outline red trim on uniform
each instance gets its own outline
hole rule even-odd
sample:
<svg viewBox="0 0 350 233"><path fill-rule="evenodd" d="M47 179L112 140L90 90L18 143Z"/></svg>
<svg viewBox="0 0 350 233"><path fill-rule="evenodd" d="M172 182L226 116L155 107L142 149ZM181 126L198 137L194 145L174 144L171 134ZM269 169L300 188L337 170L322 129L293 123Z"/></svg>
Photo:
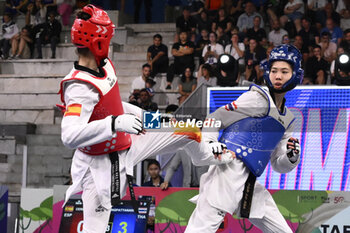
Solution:
<svg viewBox="0 0 350 233"><path fill-rule="evenodd" d="M233 105L236 110L237 108L237 104L236 106L235 101L233 101L232 104Z"/></svg>
<svg viewBox="0 0 350 233"><path fill-rule="evenodd" d="M225 105L225 109L228 111L230 111L227 105Z"/></svg>

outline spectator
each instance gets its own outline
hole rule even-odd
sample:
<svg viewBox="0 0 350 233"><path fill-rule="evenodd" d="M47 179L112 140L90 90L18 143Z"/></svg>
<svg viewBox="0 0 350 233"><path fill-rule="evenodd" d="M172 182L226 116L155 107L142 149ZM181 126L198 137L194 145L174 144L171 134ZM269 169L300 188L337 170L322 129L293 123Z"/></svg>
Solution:
<svg viewBox="0 0 350 233"><path fill-rule="evenodd" d="M307 60L309 55L309 51L307 47L304 45L302 37L300 35L296 35L294 39L294 41L293 45L297 48L298 48L301 53L303 57L303 65Z"/></svg>
<svg viewBox="0 0 350 233"><path fill-rule="evenodd" d="M217 35L217 43L221 44L223 47L224 48L228 43L229 45L230 38L224 31L224 29L220 26L218 26L216 31Z"/></svg>
<svg viewBox="0 0 350 233"><path fill-rule="evenodd" d="M285 26L288 20L294 21L293 22L297 30L297 34L301 29L301 18L303 17L304 13L304 4L302 0L288 0L288 3L285 5L284 12L285 15L281 16L280 20L282 27L286 27Z"/></svg>
<svg viewBox="0 0 350 233"><path fill-rule="evenodd" d="M132 92L138 92L146 87L146 80L150 78L151 70L151 66L147 63L142 66L142 75L139 77L134 79L132 83L131 88Z"/></svg>
<svg viewBox="0 0 350 233"><path fill-rule="evenodd" d="M343 30L350 28L350 5L349 1L339 0L338 1L338 3L336 7L336 12L340 14L341 19L340 26Z"/></svg>
<svg viewBox="0 0 350 233"><path fill-rule="evenodd" d="M171 89L171 84L173 80L175 74L178 75L183 73L185 69L185 67L190 67L192 71L193 70L195 66L194 61L194 50L195 46L194 46L193 42L187 40L187 33L186 31L182 31L179 36L180 40L180 42L174 43L171 52L174 57L174 63L170 65L168 70L167 77L167 85L166 89Z"/></svg>
<svg viewBox="0 0 350 233"><path fill-rule="evenodd" d="M289 34L287 34L283 36L282 39L282 44L290 44L290 39L288 35Z"/></svg>
<svg viewBox="0 0 350 233"><path fill-rule="evenodd" d="M333 7L333 4L329 2L329 3L326 4L323 12L325 16L325 17L324 21L322 25L323 27L326 26L326 19L333 19L333 21L338 27L340 24L340 17L339 13L336 12Z"/></svg>
<svg viewBox="0 0 350 233"><path fill-rule="evenodd" d="M325 32L321 33L321 41L319 44L319 45L321 48L321 55L324 59L330 63L336 58L336 53L337 45L334 43L330 41L330 35L328 32Z"/></svg>
<svg viewBox="0 0 350 233"><path fill-rule="evenodd" d="M175 22L176 19L180 16L181 16L181 11L182 1L180 0L168 0L166 1L165 12L165 22L167 23L171 23Z"/></svg>
<svg viewBox="0 0 350 233"><path fill-rule="evenodd" d="M68 26L70 22L70 17L72 13L73 9L74 0L64 0L58 7L58 12L62 19L62 23L64 26Z"/></svg>
<svg viewBox="0 0 350 233"><path fill-rule="evenodd" d="M152 14L151 12L152 4L152 0L134 0L134 8L135 6L134 13L134 23L139 23L139 19L140 11L142 3L143 1L144 3L145 15L146 23L150 23L151 21Z"/></svg>
<svg viewBox="0 0 350 233"><path fill-rule="evenodd" d="M244 0L228 0L224 1L227 2L227 1L231 3L231 7L225 7L224 5L225 8L228 12L229 17L233 20L233 24L236 25L238 20L239 16L244 13L242 6Z"/></svg>
<svg viewBox="0 0 350 233"><path fill-rule="evenodd" d="M312 84L325 84L326 82L326 73L328 69L329 65L327 61L322 57L321 52L321 47L318 45L314 45L313 50L313 56L308 59L305 66L305 75L303 80L303 84L305 85Z"/></svg>
<svg viewBox="0 0 350 233"><path fill-rule="evenodd" d="M256 11L254 4L251 2L247 2L245 8L245 13L241 14L238 19L237 26L239 27L239 31L245 33L246 33L248 29L253 27L254 25L253 21L254 21L255 16L260 16L261 21L260 26L262 28L264 28L264 22L261 15L258 13Z"/></svg>
<svg viewBox="0 0 350 233"><path fill-rule="evenodd" d="M205 64L201 66L197 74L197 86L199 86L203 83L209 86L210 86L214 87L217 86L217 79L216 77L212 77L212 69L210 65L209 64Z"/></svg>
<svg viewBox="0 0 350 233"><path fill-rule="evenodd" d="M178 34L183 31L187 32L190 39L193 41L195 40L196 22L195 18L194 17L190 15L190 12L189 7L185 7L184 6L182 15L176 19L176 28L177 34ZM177 42L177 37L176 40Z"/></svg>
<svg viewBox="0 0 350 233"><path fill-rule="evenodd" d="M6 59L9 57L9 53L13 38L14 39L15 38L19 31L17 24L12 20L12 17L10 13L5 13L3 17L4 24L3 22L2 27L2 35L3 39L1 39L0 44L1 52L0 50L1 57L2 59Z"/></svg>
<svg viewBox="0 0 350 233"><path fill-rule="evenodd" d="M27 6L29 2L28 0L6 0L5 5L5 13L9 13L12 17L16 16L19 13L26 14L27 8Z"/></svg>
<svg viewBox="0 0 350 233"><path fill-rule="evenodd" d="M192 162L190 158L184 150L180 149L172 158L168 167L166 170L166 174L163 182L160 187L164 190L168 188L171 180L174 174L181 164L182 164L183 172L183 178L182 187L190 187L191 185L191 180Z"/></svg>
<svg viewBox="0 0 350 233"><path fill-rule="evenodd" d="M317 28L320 30L321 28L325 26L326 16L325 18L324 10L327 0L308 0L307 3L307 15L311 18L312 18L313 23L315 23Z"/></svg>
<svg viewBox="0 0 350 233"><path fill-rule="evenodd" d="M259 80L264 77L263 76L265 69L264 67L267 63L272 50L275 48L273 45L269 45L269 47L267 47L266 52L266 58L261 61L259 65L259 67L258 80Z"/></svg>
<svg viewBox="0 0 350 233"><path fill-rule="evenodd" d="M312 53L313 48L312 47L317 43L319 43L319 34L316 29L317 28L311 27L311 23L310 19L304 17L301 21L302 23L302 28L299 32L298 35L300 35L302 37L304 45L308 48L310 54L311 53Z"/></svg>
<svg viewBox="0 0 350 233"><path fill-rule="evenodd" d="M158 109L158 105L155 103L151 101L151 96L149 92L145 88L140 90L138 102L138 106L146 111L157 111Z"/></svg>
<svg viewBox="0 0 350 233"><path fill-rule="evenodd" d="M225 31L227 27L227 23L229 22L228 16L227 18L225 10L224 8L219 8L218 13L213 23L214 23L216 28L220 26L221 26L221 28Z"/></svg>
<svg viewBox="0 0 350 233"><path fill-rule="evenodd" d="M195 51L195 56L200 58L200 64L203 64L204 62L202 55L202 52L204 48L209 42L209 35L207 29L202 29L201 31L201 35L199 40L197 41Z"/></svg>
<svg viewBox="0 0 350 233"><path fill-rule="evenodd" d="M166 73L168 70L169 61L168 56L168 49L166 45L162 44L162 36L159 34L157 34L153 36L153 45L150 46L147 51L147 59L148 63L151 67L151 77L155 77L158 73Z"/></svg>
<svg viewBox="0 0 350 233"><path fill-rule="evenodd" d="M261 23L261 18L259 16L255 16L253 22L253 27L248 29L246 35L247 38L256 38L259 43L261 42L263 38L266 38L266 33L265 29L264 29L260 27Z"/></svg>
<svg viewBox="0 0 350 233"><path fill-rule="evenodd" d="M28 5L28 9L26 15L26 25L31 25L34 27L41 24L45 23L47 11L47 8L42 4L42 0L35 0L35 2Z"/></svg>
<svg viewBox="0 0 350 233"><path fill-rule="evenodd" d="M47 9L47 17L49 17L49 14L52 12L56 13L54 14L57 15L57 0L42 0L42 2Z"/></svg>
<svg viewBox="0 0 350 233"><path fill-rule="evenodd" d="M330 71L332 79L333 81L335 78L335 62L337 61L333 60L330 67ZM337 56L339 56L341 54L345 53L345 51L343 47L338 47L337 50Z"/></svg>
<svg viewBox="0 0 350 233"><path fill-rule="evenodd" d="M43 57L42 54L42 44L46 44L50 42L52 55L51 58L56 58L56 47L59 42L60 38L60 35L62 27L60 22L56 19L55 18L55 12L50 12L49 14L48 21L45 23L41 25L42 32L40 34L36 41L37 48L38 52L38 59L40 59Z"/></svg>
<svg viewBox="0 0 350 233"><path fill-rule="evenodd" d="M272 27L273 30L271 30L268 36L268 40L272 45L277 46L281 44L282 44L282 39L284 35L288 35L288 32L285 30L281 28L280 29L280 24L278 20L276 21L274 21Z"/></svg>
<svg viewBox="0 0 350 233"><path fill-rule="evenodd" d="M331 42L338 44L340 43L343 36L343 33L340 27L336 26L335 25L333 20L331 19L327 19L326 22L326 27L321 30L321 35L323 32L327 32L330 33Z"/></svg>
<svg viewBox="0 0 350 233"><path fill-rule="evenodd" d="M255 83L260 84L262 83L262 79L258 79L259 69L259 65L262 60L266 58L266 50L260 46L257 42L255 38L251 38L249 41L249 45L247 50L245 50L245 56L244 54L246 67L245 72L245 79L252 82L254 81Z"/></svg>
<svg viewBox="0 0 350 233"><path fill-rule="evenodd" d="M34 42L33 41L30 34L30 30L29 26L24 26L26 27L23 27L20 33L16 34L12 41L11 48L12 46L12 56L9 58L14 59L22 58L24 59L28 59L31 57L30 48L30 44Z"/></svg>
<svg viewBox="0 0 350 233"><path fill-rule="evenodd" d="M211 32L209 35L209 37L210 43L204 47L202 54L202 56L204 60L204 62L210 64L210 65L214 65L217 63L217 59L220 55L224 53L224 50L222 45L217 43L217 36L215 32Z"/></svg>
<svg viewBox="0 0 350 233"><path fill-rule="evenodd" d="M223 0L205 0L205 9L208 10L210 16L214 16L216 15L219 8L223 6Z"/></svg>
<svg viewBox="0 0 350 233"><path fill-rule="evenodd" d="M239 42L239 38L237 33L233 33L231 37L231 44L227 45L225 48L225 53L230 55L237 60L240 66L244 66L244 61L243 54L244 56L245 47L243 43L241 42ZM240 69L241 71L241 68Z"/></svg>
<svg viewBox="0 0 350 233"><path fill-rule="evenodd" d="M181 105L190 95L196 88L197 87L197 83L195 78L193 76L191 68L187 67L186 67L183 74L182 75L179 84L179 94L181 95L179 98L179 105Z"/></svg>
<svg viewBox="0 0 350 233"><path fill-rule="evenodd" d="M343 36L342 41L341 41L339 46L345 49L344 50L344 51L350 54L350 28L346 30L345 29Z"/></svg>
<svg viewBox="0 0 350 233"><path fill-rule="evenodd" d="M163 177L160 174L161 169L160 165L158 161L153 159L149 159L148 161L147 170L150 177L150 179L149 181L142 184L143 187L160 187L161 185L164 181ZM171 185L169 182L168 186L171 187Z"/></svg>
<svg viewBox="0 0 350 233"><path fill-rule="evenodd" d="M208 12L205 10L204 10L198 15L197 16L197 27L199 32L200 32L204 29L208 31L208 33L211 29L212 21L208 16Z"/></svg>

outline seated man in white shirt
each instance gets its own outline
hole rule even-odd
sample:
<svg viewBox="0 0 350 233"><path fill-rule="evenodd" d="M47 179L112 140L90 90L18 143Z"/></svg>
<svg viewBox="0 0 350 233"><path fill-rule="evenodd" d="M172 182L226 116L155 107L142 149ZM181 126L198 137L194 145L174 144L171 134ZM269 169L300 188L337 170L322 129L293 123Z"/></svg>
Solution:
<svg viewBox="0 0 350 233"><path fill-rule="evenodd" d="M131 103L137 100L140 90L146 88L146 80L150 78L151 72L151 66L147 63L142 66L142 75L134 79L131 86L131 94L129 97L129 102Z"/></svg>

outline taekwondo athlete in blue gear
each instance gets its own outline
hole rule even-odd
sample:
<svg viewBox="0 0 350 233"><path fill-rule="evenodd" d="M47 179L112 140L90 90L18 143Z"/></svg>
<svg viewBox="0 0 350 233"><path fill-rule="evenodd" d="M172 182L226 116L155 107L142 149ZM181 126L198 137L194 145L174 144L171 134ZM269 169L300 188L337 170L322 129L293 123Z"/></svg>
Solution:
<svg viewBox="0 0 350 233"><path fill-rule="evenodd" d="M256 226L264 232L293 232L279 211L269 192L260 184L254 180L262 174L269 161L274 170L281 173L287 173L294 169L299 163L299 155L300 149L298 140L292 137L292 132L294 124L294 116L284 105L285 101L284 96L287 91L291 90L298 84L302 83L303 73L301 66L301 55L298 49L291 45L282 45L274 48L271 52L269 61L264 66L265 71L264 78L269 90L253 85L235 101L220 108L207 117L222 121L223 132L219 141L225 144L228 149L236 153L237 159L227 165L211 166L206 174L202 175L199 195L192 199L197 205L190 219L185 233L215 233L227 212L231 214L235 213L239 216L248 218ZM203 140L216 141L220 132L203 132Z"/></svg>

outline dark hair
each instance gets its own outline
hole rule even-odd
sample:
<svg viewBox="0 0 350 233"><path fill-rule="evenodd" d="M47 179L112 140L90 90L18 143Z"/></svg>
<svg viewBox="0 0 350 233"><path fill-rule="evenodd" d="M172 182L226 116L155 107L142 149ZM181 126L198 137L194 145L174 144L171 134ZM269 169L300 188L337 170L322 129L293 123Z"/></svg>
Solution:
<svg viewBox="0 0 350 233"><path fill-rule="evenodd" d="M89 48L86 47L80 48L78 46L77 51L78 55L85 56L85 57L89 55L90 51Z"/></svg>
<svg viewBox="0 0 350 233"><path fill-rule="evenodd" d="M146 88L142 88L144 89L141 89L139 93L141 94L141 92L146 92L150 98L150 95Z"/></svg>
<svg viewBox="0 0 350 233"><path fill-rule="evenodd" d="M190 11L192 9L188 6L184 6L183 9L184 12L185 10Z"/></svg>
<svg viewBox="0 0 350 233"><path fill-rule="evenodd" d="M77 18L80 19L87 20L91 18L91 15L87 13L82 11L81 9L78 13L77 11Z"/></svg>
<svg viewBox="0 0 350 233"><path fill-rule="evenodd" d="M191 73L190 80L191 82L194 78L193 75L193 71L191 67L185 67L185 68L181 76L181 82L184 83L186 82L186 78L185 73L187 69L190 69Z"/></svg>
<svg viewBox="0 0 350 233"><path fill-rule="evenodd" d="M209 76L211 76L212 69L211 65L207 64L206 62L204 65L203 63L202 69L206 69L209 73Z"/></svg>
<svg viewBox="0 0 350 233"><path fill-rule="evenodd" d="M146 63L142 65L142 69L145 69L143 68L147 67L151 69L151 66L147 63Z"/></svg>
<svg viewBox="0 0 350 233"><path fill-rule="evenodd" d="M6 12L5 14L4 12L4 16L7 16L11 19L13 19L13 17L10 13Z"/></svg>
<svg viewBox="0 0 350 233"><path fill-rule="evenodd" d="M165 110L166 113L170 113L174 112L178 109L178 105L172 104L171 104L167 106Z"/></svg>
<svg viewBox="0 0 350 233"><path fill-rule="evenodd" d="M312 46L313 49L317 48L321 50L321 46L317 44L316 44Z"/></svg>
<svg viewBox="0 0 350 233"><path fill-rule="evenodd" d="M308 21L310 24L311 20L311 19L307 17L306 18L305 16L301 18L301 21L304 20Z"/></svg>
<svg viewBox="0 0 350 233"><path fill-rule="evenodd" d="M153 37L153 39L158 38L161 40L162 40L162 36L159 34L155 34Z"/></svg>
<svg viewBox="0 0 350 233"><path fill-rule="evenodd" d="M149 159L148 162L147 168L148 170L151 165L155 165L158 166L159 169L161 169L160 163L156 160L154 159Z"/></svg>
<svg viewBox="0 0 350 233"><path fill-rule="evenodd" d="M343 33L343 35L348 34L346 33L350 33L350 28L346 29Z"/></svg>
<svg viewBox="0 0 350 233"><path fill-rule="evenodd" d="M217 39L217 34L215 32L211 31L209 34L210 37L210 34L214 34L216 39Z"/></svg>
<svg viewBox="0 0 350 233"><path fill-rule="evenodd" d="M325 31L321 33L321 37L326 36L328 36L330 39L331 35L329 32Z"/></svg>
<svg viewBox="0 0 350 233"><path fill-rule="evenodd" d="M182 30L179 32L179 36L181 33L186 33L187 36L188 32L186 30Z"/></svg>

